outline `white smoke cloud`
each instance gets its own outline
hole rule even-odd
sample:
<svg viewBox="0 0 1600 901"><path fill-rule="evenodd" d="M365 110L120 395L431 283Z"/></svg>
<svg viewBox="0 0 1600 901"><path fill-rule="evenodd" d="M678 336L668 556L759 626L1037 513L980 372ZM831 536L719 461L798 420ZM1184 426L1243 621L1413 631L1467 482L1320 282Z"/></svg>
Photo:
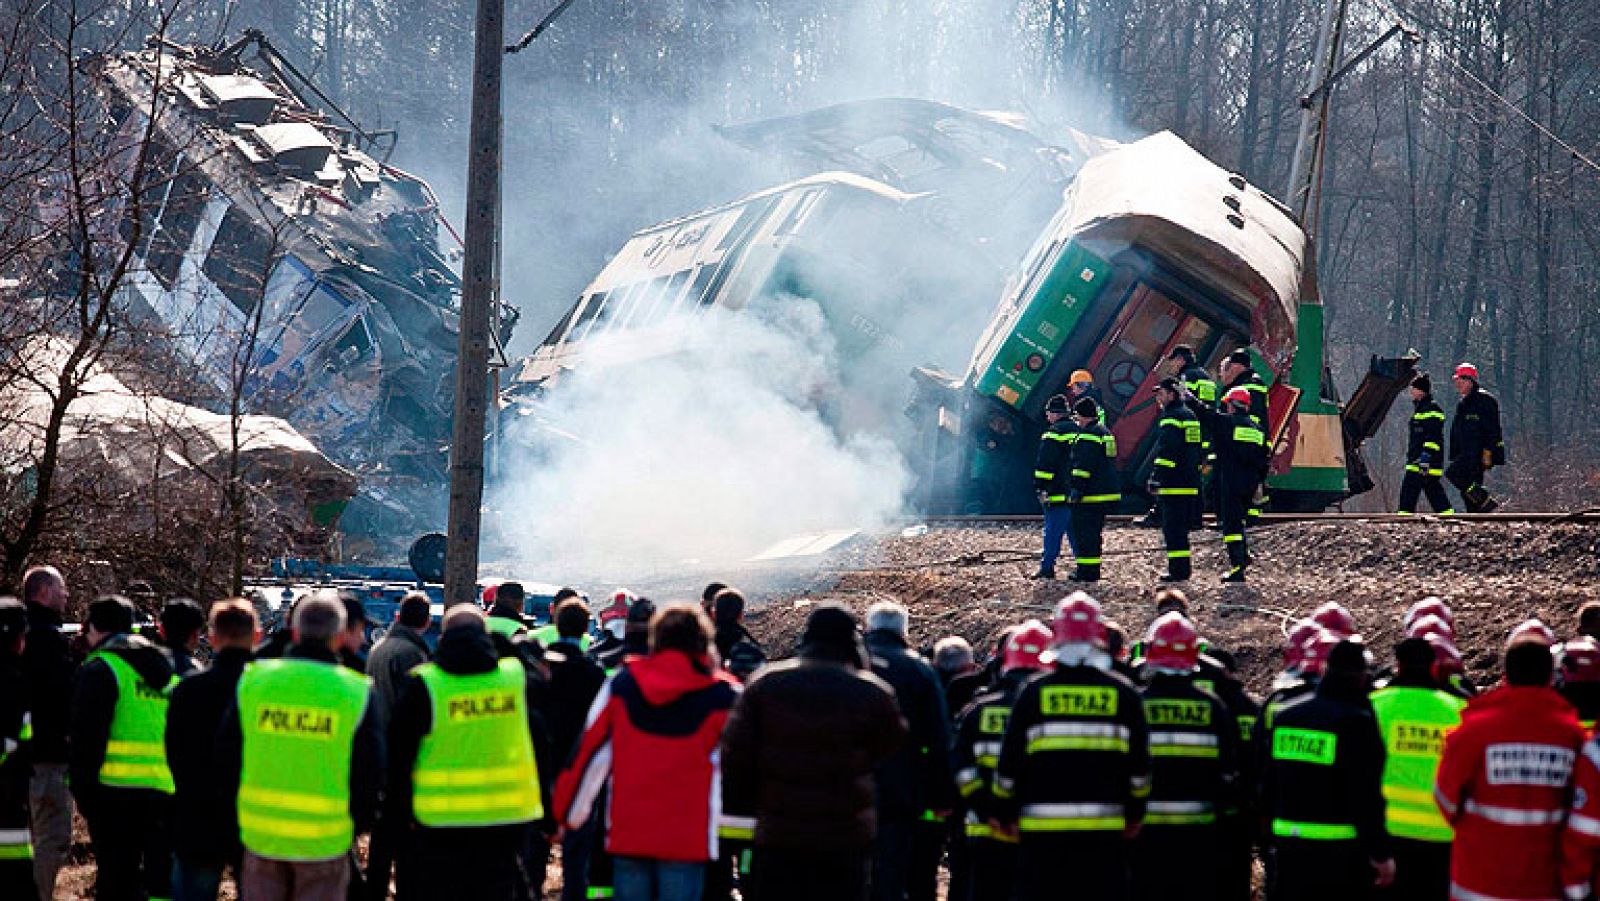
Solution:
<svg viewBox="0 0 1600 901"><path fill-rule="evenodd" d="M544 460L502 473L489 503L498 511L496 539L508 560L527 570L623 578L693 561L708 565L736 562L796 533L831 528L877 526L902 512L912 478L893 443L879 434L839 435L821 413L837 396L837 366L830 332L816 302L785 295L743 312L705 311L651 330L593 342L581 367L564 378L545 399L543 414L577 440L553 440L532 424L509 438L542 447ZM677 347L670 353L635 361L638 348Z"/></svg>

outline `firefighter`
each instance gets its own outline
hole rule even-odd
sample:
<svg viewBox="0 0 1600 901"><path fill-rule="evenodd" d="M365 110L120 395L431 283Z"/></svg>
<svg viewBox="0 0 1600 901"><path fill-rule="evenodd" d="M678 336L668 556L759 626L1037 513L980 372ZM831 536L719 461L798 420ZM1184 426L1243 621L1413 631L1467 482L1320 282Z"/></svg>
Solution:
<svg viewBox="0 0 1600 901"><path fill-rule="evenodd" d="M171 856L168 821L174 784L166 759L164 740L170 686L175 678L167 651L132 631L137 610L129 599L107 595L90 604L86 634L92 651L79 674L74 690L70 736L69 780L79 808L88 824L97 864L96 897L102 899L170 898Z"/></svg>
<svg viewBox="0 0 1600 901"><path fill-rule="evenodd" d="M1444 461L1443 448L1445 415L1432 395L1430 377L1425 373L1414 377L1410 387L1414 408L1410 421L1405 473L1401 486L1398 513L1405 516L1415 513L1419 496L1424 493L1435 514L1446 515L1454 513L1442 484Z"/></svg>
<svg viewBox="0 0 1600 901"><path fill-rule="evenodd" d="M1217 823L1233 804L1237 772L1237 722L1218 696L1196 684L1200 637L1193 624L1178 612L1165 613L1153 622L1146 637L1148 685L1143 690L1143 709L1149 728L1149 748L1152 760L1152 788L1143 825L1135 845L1134 896L1139 901L1164 901L1180 897L1197 901L1217 898L1221 840Z"/></svg>
<svg viewBox="0 0 1600 901"><path fill-rule="evenodd" d="M1068 400L1075 408L1078 401L1087 398L1094 401L1097 407L1097 422L1104 427L1105 421L1104 402L1093 381L1093 375L1087 370L1080 369L1075 371L1070 375L1066 395Z"/></svg>
<svg viewBox="0 0 1600 901"><path fill-rule="evenodd" d="M1370 696L1386 752L1383 773L1386 826L1393 842L1397 881L1386 897L1402 901L1446 901L1449 895L1450 849L1454 833L1437 809L1432 791L1446 734L1459 725L1465 701L1442 690L1434 675L1435 652L1425 638L1409 637L1395 647L1396 670L1388 685Z"/></svg>
<svg viewBox="0 0 1600 901"><path fill-rule="evenodd" d="M1248 692L1238 675L1236 661L1232 654L1220 648L1206 647L1202 641L1200 672L1195 681L1197 686L1214 692L1228 709L1238 728L1238 790L1233 793L1231 805L1223 810L1219 818L1219 840L1216 897L1225 901L1250 898L1257 821L1253 792L1247 789L1256 785L1258 768L1254 737L1262 707Z"/></svg>
<svg viewBox="0 0 1600 901"><path fill-rule="evenodd" d="M499 658L481 611L462 603L445 615L435 660L413 669L403 685L388 729L390 762L385 820L403 833L397 886L402 899L511 898L516 883L519 845L534 821L544 816L533 736L539 716L530 706L529 683L533 678L515 657Z"/></svg>
<svg viewBox="0 0 1600 901"><path fill-rule="evenodd" d="M1526 633L1509 643L1504 655L1505 683L1469 703L1460 726L1447 736L1434 791L1437 804L1455 832L1451 864L1452 898L1541 899L1563 897L1563 880L1559 865L1563 828L1572 794L1573 765L1586 740L1574 711L1551 686L1555 666L1549 647L1535 635Z"/></svg>
<svg viewBox="0 0 1600 901"><path fill-rule="evenodd" d="M1313 623L1341 638L1349 638L1358 635L1358 629L1352 614L1341 604L1335 601L1327 601L1314 610L1309 619Z"/></svg>
<svg viewBox="0 0 1600 901"><path fill-rule="evenodd" d="M1030 681L1019 695L1007 725L993 783L999 828L1020 837L1018 901L1054 901L1066 891L1087 899L1125 898L1128 890L1128 842L1138 831L1151 785L1147 727L1138 692L1130 682L1111 671L1100 604L1080 590L1058 604L1053 625L1055 669Z"/></svg>
<svg viewBox="0 0 1600 901"><path fill-rule="evenodd" d="M1004 646L1001 677L991 689L977 695L961 715L956 726L956 781L967 808L965 831L969 865L967 894L952 901L1009 901L1013 896L1017 858L1017 838L997 831L988 823L996 814L992 784L1006 725L1016 699L1031 677L1047 668L1042 656L1052 643L1052 631L1038 620L1029 620L1013 631Z"/></svg>
<svg viewBox="0 0 1600 901"><path fill-rule="evenodd" d="M1560 680L1560 693L1577 710L1580 721L1588 734L1594 735L1597 720L1600 720L1600 644L1585 635L1565 642L1561 647L1558 657Z"/></svg>
<svg viewBox="0 0 1600 901"><path fill-rule="evenodd" d="M1263 812L1268 819L1275 869L1268 896L1275 901L1351 901L1369 896L1372 888L1392 885L1396 869L1385 824L1382 782L1385 750L1368 698L1368 651L1357 641L1342 640L1329 652L1324 673L1315 691L1278 711L1267 731L1263 779Z"/></svg>
<svg viewBox="0 0 1600 901"><path fill-rule="evenodd" d="M1223 410L1213 418L1217 459L1218 500L1222 531L1230 567L1223 577L1223 582L1243 582L1250 561L1246 536L1247 516L1258 488L1266 476L1268 461L1265 433L1248 411L1252 402L1252 394L1243 387L1233 387L1223 396Z"/></svg>
<svg viewBox="0 0 1600 901"><path fill-rule="evenodd" d="M1234 389L1244 389L1249 398L1248 413L1257 423L1256 427L1265 435L1269 433L1270 425L1267 386L1253 367L1251 352L1247 347L1233 350L1223 361L1221 371L1224 397ZM1252 524L1259 520L1262 510L1270 499L1267 494L1263 470L1259 499L1253 493L1247 516ZM1270 446L1266 449L1270 458Z"/></svg>
<svg viewBox="0 0 1600 901"><path fill-rule="evenodd" d="M1062 541L1071 529L1072 509L1068 502L1071 492L1071 451L1080 431L1070 417L1070 403L1064 395L1054 395L1046 402L1044 413L1050 427L1042 434L1034 474L1034 483L1044 514L1043 549L1039 568L1032 579L1056 579L1055 564L1060 555Z"/></svg>
<svg viewBox="0 0 1600 901"><path fill-rule="evenodd" d="M13 597L0 597L0 898L31 899L37 897L29 823L28 784L31 770L30 751L32 732L27 690L21 659L28 629L27 611L22 603Z"/></svg>
<svg viewBox="0 0 1600 901"><path fill-rule="evenodd" d="M1488 513L1500 505L1482 483L1486 472L1494 466L1507 463L1497 398L1480 388L1478 368L1468 362L1456 366L1453 381L1460 396L1451 425L1449 439L1449 463L1443 475L1458 489L1468 513Z"/></svg>
<svg viewBox="0 0 1600 901"><path fill-rule="evenodd" d="M1202 451L1201 426L1198 417L1184 404L1176 379L1164 378L1154 390L1162 408L1158 428L1156 451L1148 487L1158 501L1168 568L1161 582L1187 581L1192 573L1189 532L1200 524L1199 473Z"/></svg>
<svg viewBox="0 0 1600 901"><path fill-rule="evenodd" d="M1071 487L1067 502L1072 508L1069 530L1076 566L1068 581L1076 582L1097 582L1100 578L1103 533L1107 512L1121 500L1120 476L1116 467L1117 448L1114 436L1099 422L1100 408L1092 399L1085 397L1076 401L1073 412L1078 431L1071 445L1069 460Z"/></svg>
<svg viewBox="0 0 1600 901"><path fill-rule="evenodd" d="M1188 395L1187 399L1192 409L1198 404L1210 409L1217 402L1218 386L1207 371L1198 364L1197 357L1193 347L1187 344L1178 344L1173 347L1167 357L1167 361L1177 363L1171 371L1179 380Z"/></svg>
<svg viewBox="0 0 1600 901"><path fill-rule="evenodd" d="M1402 621L1403 628L1409 631L1415 621L1425 616L1435 616L1444 621L1450 628L1453 636L1455 622L1453 612L1449 606L1441 599L1435 596L1428 596L1416 602L1409 607Z"/></svg>
<svg viewBox="0 0 1600 901"><path fill-rule="evenodd" d="M1591 737L1576 758L1571 796L1571 805L1562 839L1561 882L1567 901L1586 901L1600 896L1600 738Z"/></svg>

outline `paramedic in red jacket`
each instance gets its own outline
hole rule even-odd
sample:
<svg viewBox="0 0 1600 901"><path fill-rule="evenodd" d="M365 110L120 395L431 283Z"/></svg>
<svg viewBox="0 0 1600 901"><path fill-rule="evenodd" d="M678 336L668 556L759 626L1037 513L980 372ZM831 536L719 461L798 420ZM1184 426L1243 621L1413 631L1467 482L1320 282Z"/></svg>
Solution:
<svg viewBox="0 0 1600 901"><path fill-rule="evenodd" d="M719 670L709 654L712 626L697 605L676 604L663 607L649 621L649 655L629 660L597 695L574 759L557 783L554 808L563 829L579 829L593 812L596 797L610 779L606 848L615 860L614 896L621 901L699 901L706 863L718 856L716 824L720 813L720 773L716 755L724 724L737 696L738 682Z"/></svg>
<svg viewBox="0 0 1600 901"><path fill-rule="evenodd" d="M1562 897L1560 862L1562 835L1574 765L1585 737L1575 711L1552 687L1553 659L1549 646L1539 638L1517 637L1505 652L1505 684L1468 702L1460 727L1447 736L1434 790L1439 807L1455 830L1451 898L1460 901L1527 901Z"/></svg>

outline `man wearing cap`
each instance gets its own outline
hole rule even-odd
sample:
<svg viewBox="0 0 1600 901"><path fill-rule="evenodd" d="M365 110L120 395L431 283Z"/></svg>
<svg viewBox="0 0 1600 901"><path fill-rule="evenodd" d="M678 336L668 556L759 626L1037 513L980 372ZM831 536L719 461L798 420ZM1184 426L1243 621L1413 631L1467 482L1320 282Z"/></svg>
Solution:
<svg viewBox="0 0 1600 901"><path fill-rule="evenodd" d="M105 596L89 605L86 636L92 651L79 674L74 691L70 732L69 776L73 794L87 822L97 864L96 898L109 900L171 897L170 880L172 867L168 818L174 786L164 747L169 691L175 676L167 651L133 632L136 610L132 602L122 596Z"/></svg>
<svg viewBox="0 0 1600 901"><path fill-rule="evenodd" d="M1456 367L1453 381L1460 396L1451 425L1449 439L1449 463L1444 472L1445 477L1459 490L1467 513L1488 513L1500 506L1483 484L1484 475L1491 467L1507 463L1498 400L1480 387L1478 369L1471 363L1462 363Z"/></svg>
<svg viewBox="0 0 1600 901"><path fill-rule="evenodd" d="M1158 382L1155 394L1162 408L1158 427L1156 451L1147 488L1157 499L1169 571L1160 579L1165 582L1186 581L1191 574L1190 530L1199 524L1201 515L1199 494L1202 442L1200 421L1184 402L1176 379L1169 377Z"/></svg>
<svg viewBox="0 0 1600 901"><path fill-rule="evenodd" d="M1146 719L1138 691L1126 678L1112 671L1100 604L1081 590L1058 603L1053 626L1053 670L1031 680L1019 694L1006 727L992 784L996 829L1021 839L1016 898L1020 901L1054 901L1070 890L1072 896L1088 899L1125 899L1129 886L1128 859L1130 840L1137 835L1151 788L1151 766Z"/></svg>
<svg viewBox="0 0 1600 901"><path fill-rule="evenodd" d="M1093 400L1097 405L1099 424L1104 425L1105 421L1104 404L1099 392L1094 385L1093 376L1088 370L1080 369L1075 371L1070 375L1067 393L1068 402L1074 405L1081 399L1086 398Z"/></svg>
<svg viewBox="0 0 1600 901"><path fill-rule="evenodd" d="M1099 420L1100 409L1092 399L1085 397L1075 402L1073 413L1078 430L1069 452L1070 480L1071 490L1067 501L1073 508L1069 528L1076 567L1069 580L1076 582L1099 581L1104 528L1107 512L1121 500L1120 475L1116 466L1117 451L1115 438Z"/></svg>
<svg viewBox="0 0 1600 901"><path fill-rule="evenodd" d="M22 603L13 597L0 597L0 898L30 899L36 896L29 822L28 792L32 730L28 706L28 691L21 660L28 629L27 613Z"/></svg>
<svg viewBox="0 0 1600 901"><path fill-rule="evenodd" d="M1048 399L1043 412L1050 426L1042 435L1034 473L1034 485L1044 512L1043 548L1039 568L1032 579L1056 579L1055 564L1060 555L1062 541L1069 534L1071 522L1071 508L1068 503L1071 492L1071 471L1070 458L1074 441L1081 432L1070 417L1070 401L1065 395L1055 395Z"/></svg>
<svg viewBox="0 0 1600 901"><path fill-rule="evenodd" d="M1424 372L1413 379L1410 388L1414 409L1410 424L1405 473L1400 490L1398 513L1404 515L1414 514L1419 497L1424 492L1435 514L1448 515L1454 512L1441 481L1444 470L1443 448L1445 415L1431 393L1431 378Z"/></svg>

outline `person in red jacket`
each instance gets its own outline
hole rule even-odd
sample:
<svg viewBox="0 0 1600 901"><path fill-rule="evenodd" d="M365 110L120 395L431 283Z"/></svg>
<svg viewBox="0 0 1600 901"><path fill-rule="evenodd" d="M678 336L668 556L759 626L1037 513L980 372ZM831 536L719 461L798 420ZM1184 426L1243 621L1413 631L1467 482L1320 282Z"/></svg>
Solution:
<svg viewBox="0 0 1600 901"><path fill-rule="evenodd" d="M1505 684L1468 702L1460 727L1447 736L1435 786L1436 802L1456 832L1451 868L1451 898L1466 901L1529 901L1562 896L1561 845L1574 764L1585 737L1575 711L1551 686L1554 664L1548 644L1523 636L1512 642L1505 652Z"/></svg>
<svg viewBox="0 0 1600 901"><path fill-rule="evenodd" d="M649 655L630 659L597 696L572 763L559 777L554 800L555 813L564 830L579 829L591 814L598 794L610 782L606 849L614 858L614 890L617 901L699 901L706 863L718 857L716 825L720 814L720 776L717 751L723 728L738 693L738 682L718 669L710 654L712 625L696 604L674 604L657 611L649 622Z"/></svg>

